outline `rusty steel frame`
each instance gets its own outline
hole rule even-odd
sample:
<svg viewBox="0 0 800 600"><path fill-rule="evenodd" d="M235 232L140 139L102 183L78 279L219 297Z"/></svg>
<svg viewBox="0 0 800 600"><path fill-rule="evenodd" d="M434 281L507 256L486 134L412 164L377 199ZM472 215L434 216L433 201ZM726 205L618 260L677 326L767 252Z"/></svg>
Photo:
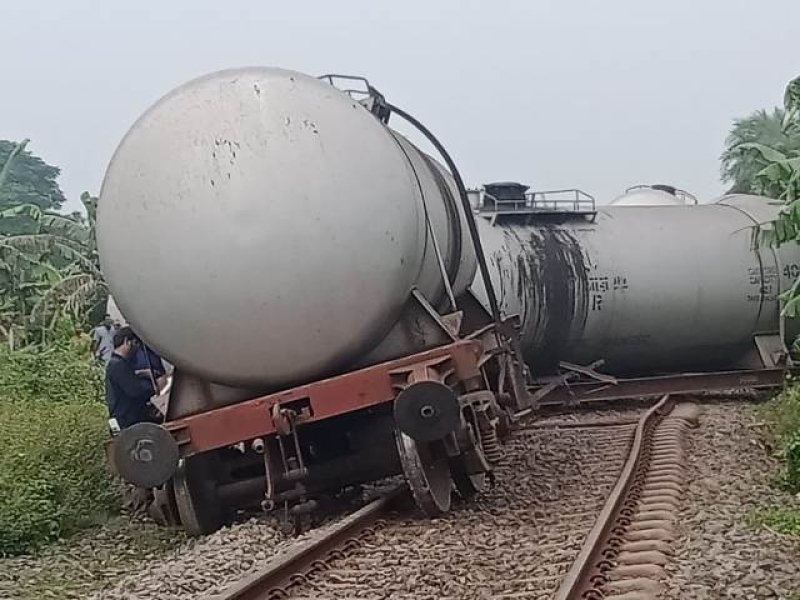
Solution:
<svg viewBox="0 0 800 600"><path fill-rule="evenodd" d="M539 399L539 407L585 404L595 402L647 397L668 394L687 394L747 388L765 388L778 387L784 384L791 371L784 368L766 368L760 369L714 372L684 373L642 378L620 379L613 383L593 380L589 381L565 382L554 388ZM537 389L530 390L535 395ZM540 389L547 387L543 385Z"/></svg>
<svg viewBox="0 0 800 600"><path fill-rule="evenodd" d="M181 458L281 432L281 423L275 421L273 408L277 405L298 411L296 422L300 425L327 419L392 401L401 388L422 377L442 377L451 374L463 382L480 378L485 351L479 340L461 340L450 344L415 354L250 400L167 422L163 425L172 433L178 444Z"/></svg>

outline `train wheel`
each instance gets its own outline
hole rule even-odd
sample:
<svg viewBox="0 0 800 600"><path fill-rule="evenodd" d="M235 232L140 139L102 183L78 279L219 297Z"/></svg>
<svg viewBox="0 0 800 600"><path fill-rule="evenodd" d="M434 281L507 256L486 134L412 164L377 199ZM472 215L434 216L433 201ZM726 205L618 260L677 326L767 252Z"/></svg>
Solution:
<svg viewBox="0 0 800 600"><path fill-rule="evenodd" d="M451 475L449 461L442 442L438 441L423 443L417 443L409 436L396 430L396 441L402 467L416 504L428 517L436 517L448 511L450 507L453 482Z"/></svg>
<svg viewBox="0 0 800 600"><path fill-rule="evenodd" d="M191 535L196 536L209 534L221 527L223 523L222 515L213 492L213 480L210 480L203 456L194 456L181 461L173 477L173 484L176 504L182 527Z"/></svg>
<svg viewBox="0 0 800 600"><path fill-rule="evenodd" d="M486 488L486 484L487 476L485 472L477 473L470 473L467 464L470 460L466 457L459 457L451 463L452 477L458 494L464 499L468 499L481 492Z"/></svg>
<svg viewBox="0 0 800 600"><path fill-rule="evenodd" d="M464 413L476 442L472 449L450 460L450 467L457 492L462 498L467 499L482 491L486 488L487 474L485 470L485 460L481 460L484 454L482 437L478 422L479 418L473 410L469 410Z"/></svg>
<svg viewBox="0 0 800 600"><path fill-rule="evenodd" d="M177 507L173 483L172 478L153 491L153 500L149 507L147 512L159 525L172 527L180 526L180 520Z"/></svg>

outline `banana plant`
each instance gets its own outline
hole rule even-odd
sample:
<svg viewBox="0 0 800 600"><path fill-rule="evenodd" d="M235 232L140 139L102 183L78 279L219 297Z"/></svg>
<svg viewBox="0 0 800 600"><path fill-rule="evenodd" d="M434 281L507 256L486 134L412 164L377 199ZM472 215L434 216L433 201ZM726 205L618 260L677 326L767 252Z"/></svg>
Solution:
<svg viewBox="0 0 800 600"><path fill-rule="evenodd" d="M781 126L784 137L793 142L780 148L765 143L751 142L740 143L736 148L738 152L747 153L760 167L753 177L752 184L755 192L774 198L783 204L776 221L758 226L756 233L759 242L778 246L787 243L800 243L800 76L788 83L784 96L784 110ZM783 314L790 317L800 317L800 278L791 288L780 295Z"/></svg>

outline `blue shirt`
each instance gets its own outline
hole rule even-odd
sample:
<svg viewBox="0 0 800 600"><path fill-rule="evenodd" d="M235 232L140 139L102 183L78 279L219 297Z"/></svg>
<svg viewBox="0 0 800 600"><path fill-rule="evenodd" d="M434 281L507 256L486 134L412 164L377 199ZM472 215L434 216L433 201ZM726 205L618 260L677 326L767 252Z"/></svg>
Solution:
<svg viewBox="0 0 800 600"><path fill-rule="evenodd" d="M153 387L149 379L137 377L131 364L120 355L113 353L107 366L105 376L106 402L110 416L117 419L118 424L122 428L128 427L136 423L149 420L147 404L154 391Z"/></svg>
<svg viewBox="0 0 800 600"><path fill-rule="evenodd" d="M157 378L166 373L166 370L160 356L152 350L141 343L131 361L134 371L148 369L152 369L153 375Z"/></svg>

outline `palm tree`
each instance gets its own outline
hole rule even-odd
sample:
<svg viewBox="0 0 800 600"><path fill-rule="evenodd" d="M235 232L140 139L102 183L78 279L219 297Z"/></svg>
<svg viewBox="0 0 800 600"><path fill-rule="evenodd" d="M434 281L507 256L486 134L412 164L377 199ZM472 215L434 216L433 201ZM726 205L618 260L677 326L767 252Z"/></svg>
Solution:
<svg viewBox="0 0 800 600"><path fill-rule="evenodd" d="M726 141L726 146L721 158L721 174L723 182L731 184L731 193L771 193L758 184L758 176L767 165L763 155L754 145L765 147L775 150L786 156L791 156L800 152L800 136L793 124L796 121L781 108L775 108L770 112L763 110L757 111L745 118L736 120Z"/></svg>

